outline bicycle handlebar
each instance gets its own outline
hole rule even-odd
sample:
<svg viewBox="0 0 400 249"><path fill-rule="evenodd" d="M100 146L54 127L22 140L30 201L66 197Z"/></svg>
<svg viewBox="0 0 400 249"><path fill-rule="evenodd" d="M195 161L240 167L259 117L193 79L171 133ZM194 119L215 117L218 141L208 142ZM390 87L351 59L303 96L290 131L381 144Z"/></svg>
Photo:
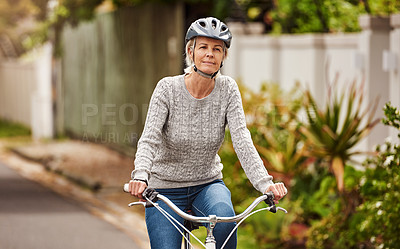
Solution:
<svg viewBox="0 0 400 249"><path fill-rule="evenodd" d="M255 199L245 211L238 215L231 217L217 217L213 216L205 217L199 217L191 215L185 212L180 209L172 202L166 197L160 194L153 189L148 188L142 194L147 201L145 202L134 202L129 204L129 206L138 205L142 205L146 207L152 206L151 202L154 203L158 200L161 200L170 207L173 211L186 220L194 222L203 223L208 223L213 221L220 222L231 222L238 221L242 219L248 215L260 202L264 201L268 206L269 204L268 210L274 213L278 210L280 210L287 214L287 212L285 209L280 207L276 207L274 201L274 195L271 191ZM129 184L124 184L124 191L129 193Z"/></svg>

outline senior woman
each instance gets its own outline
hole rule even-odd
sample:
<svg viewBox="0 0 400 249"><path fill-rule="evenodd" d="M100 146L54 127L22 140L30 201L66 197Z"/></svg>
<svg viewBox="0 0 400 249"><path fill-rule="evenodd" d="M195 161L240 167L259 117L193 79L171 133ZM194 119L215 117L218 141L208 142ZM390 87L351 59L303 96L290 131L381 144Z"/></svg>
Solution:
<svg viewBox="0 0 400 249"><path fill-rule="evenodd" d="M274 184L255 148L246 124L240 93L236 81L219 73L231 42L232 36L227 26L216 18L210 17L200 19L192 23L186 34L186 65L185 74L161 79L154 90L150 103L143 133L138 143L135 161L135 168L132 172L129 188L131 194L139 198L147 186L155 189L168 198L183 210L191 210L195 215L202 216L214 215L221 216L233 216L234 212L229 191L222 181L222 163L217 153L224 140L225 128L229 127L235 151L247 176L255 188L262 193L272 191L278 201L288 192L282 182ZM177 249L181 247L182 238L180 233L153 207L146 209L146 223L152 249ZM213 231L219 249L235 225L230 223L218 223ZM237 241L235 233L225 248L236 248ZM160 202L159 205L170 212L177 219L183 223L183 219L170 210L164 203Z"/></svg>

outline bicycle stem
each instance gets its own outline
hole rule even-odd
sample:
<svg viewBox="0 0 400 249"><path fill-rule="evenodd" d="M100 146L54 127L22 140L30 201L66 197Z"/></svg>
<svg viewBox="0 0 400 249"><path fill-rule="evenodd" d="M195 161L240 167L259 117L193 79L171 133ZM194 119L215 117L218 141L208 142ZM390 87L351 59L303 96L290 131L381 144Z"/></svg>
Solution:
<svg viewBox="0 0 400 249"><path fill-rule="evenodd" d="M213 234L213 229L214 229L217 222L217 216L215 215L211 215L209 216L210 222L209 220L209 225L207 228L207 236L205 241L206 249L215 249L216 247L216 242L215 238Z"/></svg>

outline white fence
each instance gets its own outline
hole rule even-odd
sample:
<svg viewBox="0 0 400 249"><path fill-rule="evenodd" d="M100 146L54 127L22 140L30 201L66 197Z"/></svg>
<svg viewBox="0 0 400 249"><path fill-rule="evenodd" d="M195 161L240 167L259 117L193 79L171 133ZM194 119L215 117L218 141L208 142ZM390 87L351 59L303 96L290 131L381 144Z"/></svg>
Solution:
<svg viewBox="0 0 400 249"><path fill-rule="evenodd" d="M387 54L386 63L388 65L389 77L389 90L390 94L389 96L390 100L395 106L400 107L400 14L398 15L393 15L391 18L391 25L393 29L390 35L390 48ZM391 136L394 137L398 132L391 130Z"/></svg>
<svg viewBox="0 0 400 249"><path fill-rule="evenodd" d="M5 119L23 124L29 127L31 126L31 103L30 101L32 92L36 91L36 81L32 80L35 74L34 65L31 63L22 63L18 61L8 61L0 63L0 117Z"/></svg>
<svg viewBox="0 0 400 249"><path fill-rule="evenodd" d="M372 101L379 95L380 101L376 117L383 117L382 108L386 102L390 101L396 106L400 106L400 82L398 57L400 50L400 15L396 15L389 18L380 18L365 16L360 17L359 22L363 30L359 33L345 34L315 34L275 36L260 34L248 34L257 28L248 28L242 24L232 23L228 24L233 34L233 39L228 58L223 68L223 73L240 80L256 92L263 82L274 82L280 84L286 90L291 89L298 82L311 91L319 103L323 103L326 99L328 86L338 73L339 77L338 83L340 88L345 87L355 80L365 82L366 100L366 105L371 105ZM384 141L390 134L394 137L395 133L380 123L360 146L361 150L369 150L375 145Z"/></svg>
<svg viewBox="0 0 400 249"><path fill-rule="evenodd" d="M52 48L50 44L46 44L41 49L34 51L31 55L33 59L24 59L0 61L0 118L6 119L12 121L26 125L32 129L32 134L34 138L49 138L53 136L53 118L51 74L52 66Z"/></svg>

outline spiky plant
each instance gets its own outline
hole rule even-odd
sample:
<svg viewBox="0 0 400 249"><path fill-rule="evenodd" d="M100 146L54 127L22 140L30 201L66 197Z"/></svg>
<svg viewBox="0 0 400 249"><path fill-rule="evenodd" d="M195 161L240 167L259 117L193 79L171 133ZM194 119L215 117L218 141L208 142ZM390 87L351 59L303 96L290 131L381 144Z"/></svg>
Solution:
<svg viewBox="0 0 400 249"><path fill-rule="evenodd" d="M344 187L343 182L344 166L354 155L364 153L359 151L353 151L354 147L364 138L369 134L371 130L379 121L379 119L374 119L374 116L378 102L377 98L371 108L363 108L364 97L363 84L360 87L354 80L349 89L344 88L339 95L337 88L337 84L333 84L332 88L329 92L327 101L322 109L319 107L316 101L311 95L310 91L306 91L305 96L305 104L306 116L308 123L299 129L306 139L306 143L310 156L328 161L331 170L336 178L338 190L342 192Z"/></svg>

